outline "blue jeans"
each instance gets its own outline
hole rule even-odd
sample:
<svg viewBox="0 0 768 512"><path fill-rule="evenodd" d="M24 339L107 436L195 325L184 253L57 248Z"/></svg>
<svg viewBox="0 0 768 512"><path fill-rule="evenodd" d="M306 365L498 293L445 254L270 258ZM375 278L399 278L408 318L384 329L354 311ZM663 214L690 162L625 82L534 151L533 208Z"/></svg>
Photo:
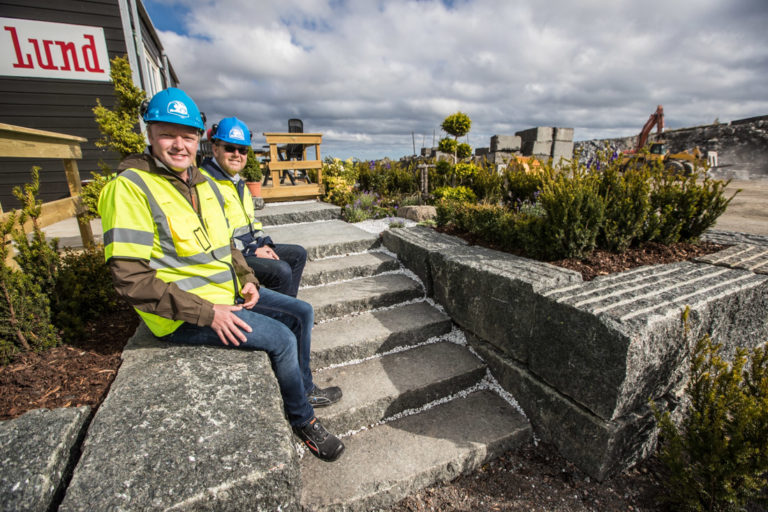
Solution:
<svg viewBox="0 0 768 512"><path fill-rule="evenodd" d="M289 423L294 426L305 426L315 415L305 396L314 388L310 367L311 331L314 321L314 311L310 304L262 287L259 291L260 297L256 305L250 310L243 309L234 313L252 327L252 333L244 332L247 340L236 348L266 351L268 355L280 389ZM185 322L174 332L162 338L166 341L177 343L223 346L223 343L210 326L202 327Z"/></svg>
<svg viewBox="0 0 768 512"><path fill-rule="evenodd" d="M251 256L245 258L247 262L262 285L277 292L293 297L297 296L302 274L306 263L307 255L306 251L302 246L293 244L275 244L273 249L280 259L276 260Z"/></svg>

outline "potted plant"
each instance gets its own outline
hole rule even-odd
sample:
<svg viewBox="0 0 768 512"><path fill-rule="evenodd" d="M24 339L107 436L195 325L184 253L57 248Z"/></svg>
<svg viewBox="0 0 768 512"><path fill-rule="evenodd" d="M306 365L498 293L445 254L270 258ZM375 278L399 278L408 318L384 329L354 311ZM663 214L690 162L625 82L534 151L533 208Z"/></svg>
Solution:
<svg viewBox="0 0 768 512"><path fill-rule="evenodd" d="M248 148L248 152L246 165L240 173L241 177L245 180L246 184L254 198L261 197L261 180L263 176L261 168L261 164L255 155L252 148Z"/></svg>

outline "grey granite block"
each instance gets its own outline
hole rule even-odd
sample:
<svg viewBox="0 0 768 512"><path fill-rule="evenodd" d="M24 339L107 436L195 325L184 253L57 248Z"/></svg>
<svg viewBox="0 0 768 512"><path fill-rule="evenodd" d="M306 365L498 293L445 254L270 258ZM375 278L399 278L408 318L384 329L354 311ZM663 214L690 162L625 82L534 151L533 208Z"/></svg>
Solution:
<svg viewBox="0 0 768 512"><path fill-rule="evenodd" d="M90 407L43 409L32 410L15 419L0 422L0 511L35 511L46 512L54 508L64 491L78 452L80 442L85 433Z"/></svg>
<svg viewBox="0 0 768 512"><path fill-rule="evenodd" d="M59 511L124 510L295 510L298 496L298 462L291 432L284 415L281 397L266 354L259 352L202 346L173 345L158 340L142 325L123 351L123 363L108 395L93 420L83 447L83 453Z"/></svg>

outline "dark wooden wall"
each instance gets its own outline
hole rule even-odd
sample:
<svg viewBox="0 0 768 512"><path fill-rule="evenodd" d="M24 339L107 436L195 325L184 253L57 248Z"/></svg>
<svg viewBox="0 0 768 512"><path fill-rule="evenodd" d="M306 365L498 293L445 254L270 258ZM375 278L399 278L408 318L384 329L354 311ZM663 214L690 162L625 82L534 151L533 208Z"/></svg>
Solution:
<svg viewBox="0 0 768 512"><path fill-rule="evenodd" d="M25 78L0 76L0 122L87 138L88 142L82 145L83 157L78 163L81 177L88 180L92 171L99 171L98 164L100 160L113 167L119 162L117 154L97 148L93 143L101 137L92 110L98 97L107 108L115 106L112 82ZM0 0L0 17L15 18L103 27L109 59L127 54L118 1L111 0ZM49 201L69 196L62 162L54 160L9 159L0 159L0 203L5 211L18 207L18 202L12 195L13 186L29 182L29 172L32 165L41 166L41 200ZM145 36L145 42L154 53L159 53L153 38Z"/></svg>

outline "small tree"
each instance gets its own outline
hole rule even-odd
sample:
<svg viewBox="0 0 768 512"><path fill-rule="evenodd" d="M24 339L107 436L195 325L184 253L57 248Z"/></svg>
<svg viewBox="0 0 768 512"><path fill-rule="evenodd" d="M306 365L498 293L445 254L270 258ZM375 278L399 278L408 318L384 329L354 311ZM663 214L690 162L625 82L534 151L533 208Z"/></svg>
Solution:
<svg viewBox="0 0 768 512"><path fill-rule="evenodd" d="M737 349L733 362L729 366L719 355L722 347L705 336L697 342L693 353L690 377L686 390L689 406L679 427L673 422L668 412L662 413L652 404L661 432L660 458L667 468L668 474L664 480L667 493L665 500L679 510L714 511L739 509L751 501L765 505L768 501L765 491L768 486L768 368L768 351L766 347L753 349L750 355L742 348Z"/></svg>
<svg viewBox="0 0 768 512"><path fill-rule="evenodd" d="M138 128L138 121L140 113L140 107L146 96L145 92L133 84L130 65L126 57L115 57L111 62L110 76L114 85L116 99L114 109L110 110L102 104L100 99L96 99L97 105L92 109L103 138L95 142L97 147L108 149L120 154L121 158L134 153L142 153L146 146L145 138ZM98 217L97 206L99 194L106 183L111 172L111 166L100 160L99 165L102 173L93 172L94 180L85 187L82 194L82 199L87 211L86 219Z"/></svg>
<svg viewBox="0 0 768 512"><path fill-rule="evenodd" d="M471 125L471 120L467 115L461 112L457 112L446 117L440 127L446 132L454 137L454 143L452 144L454 157L454 163L456 163L458 156L459 149L461 154L465 158L471 155L471 147L467 144L458 144L458 138L464 136L470 131ZM448 143L445 143L445 148L449 147ZM440 144L443 145L443 140Z"/></svg>
<svg viewBox="0 0 768 512"><path fill-rule="evenodd" d="M57 345L62 341L51 323L51 309L48 295L43 290L52 290L55 285L55 276L58 260L55 242L48 244L39 228L40 203L36 198L39 183L38 168L32 168L33 183L22 188L15 187L13 193L22 201L23 207L19 218L12 212L0 227L0 234L3 242L0 246L0 336L0 362L6 363L12 354L19 351L40 350ZM5 242L10 238L16 242L18 252L16 259L21 269L13 268L8 264L10 244ZM31 240L27 238L22 226L27 220L31 221L35 229Z"/></svg>

